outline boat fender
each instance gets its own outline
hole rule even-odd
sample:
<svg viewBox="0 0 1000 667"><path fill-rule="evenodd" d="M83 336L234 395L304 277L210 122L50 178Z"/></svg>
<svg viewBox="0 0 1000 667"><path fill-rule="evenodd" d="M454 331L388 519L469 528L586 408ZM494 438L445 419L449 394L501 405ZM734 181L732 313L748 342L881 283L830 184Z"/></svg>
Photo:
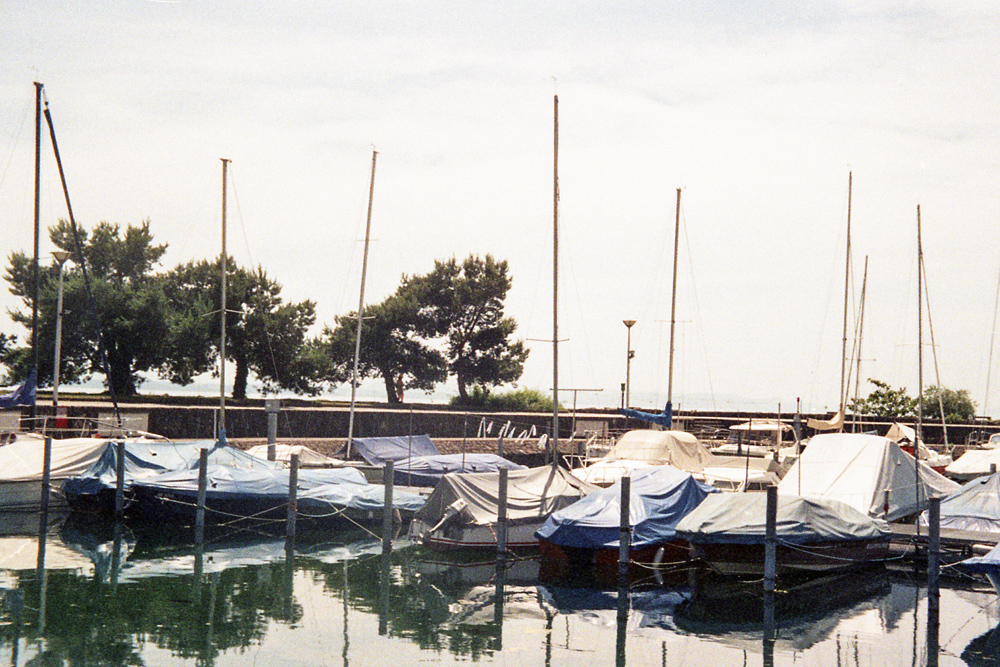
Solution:
<svg viewBox="0 0 1000 667"><path fill-rule="evenodd" d="M661 545L657 550L654 556L652 566L653 564L653 570L654 576L658 585L662 586L664 582L663 574L660 568L665 554L665 548Z"/></svg>

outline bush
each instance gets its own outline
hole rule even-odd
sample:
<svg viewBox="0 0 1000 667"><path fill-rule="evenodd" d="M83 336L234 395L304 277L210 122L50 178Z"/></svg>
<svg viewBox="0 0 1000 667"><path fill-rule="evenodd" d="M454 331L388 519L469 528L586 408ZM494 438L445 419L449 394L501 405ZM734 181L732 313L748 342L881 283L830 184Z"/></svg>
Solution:
<svg viewBox="0 0 1000 667"><path fill-rule="evenodd" d="M463 403L460 397L456 396L450 399L450 405L454 407L473 408L495 411L528 412L551 412L553 408L552 398L535 389L523 388L501 393L492 393L479 386L474 386L469 393L467 401Z"/></svg>

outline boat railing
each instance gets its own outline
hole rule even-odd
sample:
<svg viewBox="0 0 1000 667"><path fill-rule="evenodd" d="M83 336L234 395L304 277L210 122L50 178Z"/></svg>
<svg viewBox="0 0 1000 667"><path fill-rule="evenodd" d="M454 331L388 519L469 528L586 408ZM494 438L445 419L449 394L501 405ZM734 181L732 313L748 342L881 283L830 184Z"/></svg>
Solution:
<svg viewBox="0 0 1000 667"><path fill-rule="evenodd" d="M5 444L19 437L33 436L41 438L49 437L56 439L87 437L101 437L110 439L123 438L145 437L158 440L161 437L133 427L126 421L120 427L116 420L108 418L95 418L83 416L45 415L33 418L14 415L16 419L0 422L0 444Z"/></svg>

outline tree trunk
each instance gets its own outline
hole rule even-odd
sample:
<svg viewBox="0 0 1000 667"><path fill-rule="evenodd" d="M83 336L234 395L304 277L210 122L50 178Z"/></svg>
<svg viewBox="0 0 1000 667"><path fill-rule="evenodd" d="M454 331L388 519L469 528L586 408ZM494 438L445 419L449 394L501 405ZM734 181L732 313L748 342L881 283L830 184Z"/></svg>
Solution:
<svg viewBox="0 0 1000 667"><path fill-rule="evenodd" d="M382 375L387 393L387 402L390 404L400 404L402 401L398 391L396 382L394 376L391 372L382 371Z"/></svg>
<svg viewBox="0 0 1000 667"><path fill-rule="evenodd" d="M234 359L236 365L232 396L233 400L245 400L249 373L247 358L245 354L237 354Z"/></svg>

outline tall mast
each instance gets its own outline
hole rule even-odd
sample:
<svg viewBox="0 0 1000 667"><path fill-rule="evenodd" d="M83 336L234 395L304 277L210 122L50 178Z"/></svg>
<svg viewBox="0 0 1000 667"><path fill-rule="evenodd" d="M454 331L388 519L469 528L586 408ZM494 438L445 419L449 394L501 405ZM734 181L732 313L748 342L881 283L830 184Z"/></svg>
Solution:
<svg viewBox="0 0 1000 667"><path fill-rule="evenodd" d="M918 445L922 440L923 394L923 348L922 337L923 285L923 263L920 207L918 203L917 208L917 259L918 305L918 393L916 437L918 442L914 444L914 457L919 459Z"/></svg>
<svg viewBox="0 0 1000 667"><path fill-rule="evenodd" d="M668 392L665 410L668 423L667 428L672 428L672 392L674 357L675 316L677 284L677 271L679 240L680 207L681 199L681 188L677 188L676 195L675 231L673 265L671 310L668 373Z"/></svg>
<svg viewBox="0 0 1000 667"><path fill-rule="evenodd" d="M851 250L851 210L852 188L852 172L849 172L849 183L847 217L846 251L845 270L844 305L841 369L840 396L839 407L841 418L844 416L846 407L846 392L845 385L847 358L848 305L850 280ZM840 430L844 429L841 424Z"/></svg>
<svg viewBox="0 0 1000 667"><path fill-rule="evenodd" d="M220 444L226 445L225 396L226 333L227 317L227 223L227 175L229 160L221 157L222 167L222 243L220 265L221 269L220 294L220 355L219 359L220 391L220 415L218 429L218 439Z"/></svg>
<svg viewBox="0 0 1000 667"><path fill-rule="evenodd" d="M861 364L863 332L863 326L865 311L868 261L868 255L865 260L860 302L860 308L859 321L857 329L857 344L856 348L857 352L856 365L855 390L855 405L859 399L859 395L861 380ZM854 419L854 431L857 431L858 416L855 410Z"/></svg>
<svg viewBox="0 0 1000 667"><path fill-rule="evenodd" d="M558 219L559 191L558 168L559 135L558 114L558 96L554 94L554 130L553 173L553 419L551 443L551 464L556 467L558 455L559 421L558 349L559 338L558 333Z"/></svg>
<svg viewBox="0 0 1000 667"><path fill-rule="evenodd" d="M351 382L351 398L349 416L349 425L346 452L346 459L350 458L352 449L356 392L358 381L360 346L362 331L365 287L370 238L370 232L377 152L373 150L370 184L363 258L359 303L357 314L355 349Z"/></svg>
<svg viewBox="0 0 1000 667"><path fill-rule="evenodd" d="M34 236L32 274L34 285L34 290L32 298L32 324L31 329L32 369L36 374L36 384L37 382L37 371L39 363L39 353L37 341L39 290L39 254L40 232L40 159L41 123L42 83L34 82L36 111L35 116L35 140L34 221ZM36 416L36 403L33 399L30 409L30 415L33 428L37 427L34 422Z"/></svg>

